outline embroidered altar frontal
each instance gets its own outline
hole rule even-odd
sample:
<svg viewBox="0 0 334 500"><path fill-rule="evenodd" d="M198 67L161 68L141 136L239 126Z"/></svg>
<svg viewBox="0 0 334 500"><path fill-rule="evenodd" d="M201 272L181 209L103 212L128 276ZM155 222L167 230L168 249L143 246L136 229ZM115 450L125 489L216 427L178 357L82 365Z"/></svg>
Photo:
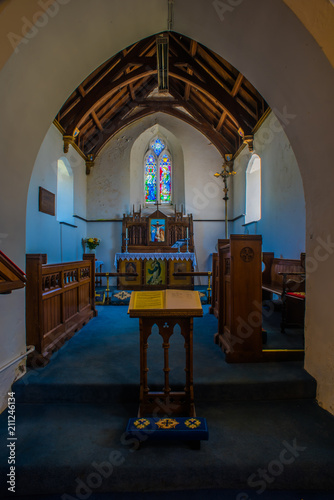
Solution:
<svg viewBox="0 0 334 500"><path fill-rule="evenodd" d="M196 263L195 254L191 252L174 252L164 253L152 252L150 253L116 253L115 258L115 266L120 273L137 273L136 277L131 276L118 278L118 288L125 290L138 290L160 288L193 288L193 278L190 276L174 276L174 273L183 272L192 272Z"/></svg>
<svg viewBox="0 0 334 500"><path fill-rule="evenodd" d="M140 441L144 441L146 438L160 440L172 440L174 439L190 441L208 440L209 436L206 419L201 417L178 417L172 418L168 417L164 418L152 417L146 417L142 418L130 418L125 432L130 436L137 437Z"/></svg>

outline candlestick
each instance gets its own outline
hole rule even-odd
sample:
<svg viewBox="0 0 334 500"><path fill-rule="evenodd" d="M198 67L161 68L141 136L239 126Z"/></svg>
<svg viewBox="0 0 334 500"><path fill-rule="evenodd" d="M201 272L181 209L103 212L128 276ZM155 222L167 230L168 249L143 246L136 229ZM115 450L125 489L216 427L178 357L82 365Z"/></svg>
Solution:
<svg viewBox="0 0 334 500"><path fill-rule="evenodd" d="M126 228L126 236L125 240L126 248L125 253L128 253L128 244L129 240L128 235L128 228Z"/></svg>

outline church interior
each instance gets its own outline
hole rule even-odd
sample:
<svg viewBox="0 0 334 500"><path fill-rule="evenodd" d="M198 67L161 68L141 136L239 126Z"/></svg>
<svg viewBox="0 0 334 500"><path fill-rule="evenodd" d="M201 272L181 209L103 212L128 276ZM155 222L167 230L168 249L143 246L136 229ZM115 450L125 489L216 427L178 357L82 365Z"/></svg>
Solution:
<svg viewBox="0 0 334 500"><path fill-rule="evenodd" d="M254 498L309 500L334 498L334 385L332 287L334 277L331 120L334 110L334 3L330 0L195 0L97 0L5 0L0 3L1 46L0 79L2 165L0 189L0 414L2 494L22 498L138 499L207 497L244 500Z"/></svg>

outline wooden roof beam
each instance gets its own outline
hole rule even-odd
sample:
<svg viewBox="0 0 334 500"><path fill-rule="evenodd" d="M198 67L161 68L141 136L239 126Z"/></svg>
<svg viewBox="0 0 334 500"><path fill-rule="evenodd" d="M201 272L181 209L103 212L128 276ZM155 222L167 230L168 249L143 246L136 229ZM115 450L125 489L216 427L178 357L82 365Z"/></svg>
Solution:
<svg viewBox="0 0 334 500"><path fill-rule="evenodd" d="M197 78L193 75L194 85L205 94L211 94L212 97L217 99L221 103L228 113L239 125L244 131L245 135L251 134L251 131L255 124L255 120L243 108L239 103L235 101L233 97L208 73L205 73L205 86L200 81L196 82ZM185 48L180 43L179 48L181 53L180 58L189 64L192 69L197 72L204 75L202 66L197 63L187 52ZM174 76L177 78L181 78L182 72L174 67L170 65L170 76Z"/></svg>
<svg viewBox="0 0 334 500"><path fill-rule="evenodd" d="M127 93L127 89L124 87L121 91L114 95L114 96L111 100L106 102L104 106L100 110L100 119L103 125L110 119L110 117L116 114L120 111L121 106L128 105L131 103L131 99L129 99ZM148 87L148 91L146 87L149 78L145 78L136 83L132 84L135 95L137 92L139 99L141 95L147 95L151 90L153 83ZM134 108L131 106L131 110Z"/></svg>
<svg viewBox="0 0 334 500"><path fill-rule="evenodd" d="M255 124L255 120L246 112L240 104L236 102L232 96L221 87L218 83L213 80L202 83L197 77L189 75L175 68L170 68L169 75L185 82L185 83L189 82L192 86L196 88L209 98L217 100L222 107L236 124L243 129L245 135L250 135L251 131Z"/></svg>
<svg viewBox="0 0 334 500"><path fill-rule="evenodd" d="M122 106L118 106L117 110L113 109L112 108L111 113L112 117L107 120L103 123L103 131L94 135L95 134L89 135L88 130L85 139L85 147L84 152L86 155L94 153L95 156L98 152L109 139L111 134L117 133L119 125L122 121L137 105L137 103L132 101L125 102L127 95L125 95L121 98ZM149 83L146 82L141 91L138 91L138 95L146 95L150 93L156 85L155 79ZM95 145L91 146L92 142L97 134L99 140L95 142L98 144L98 149L96 152Z"/></svg>
<svg viewBox="0 0 334 500"><path fill-rule="evenodd" d="M239 73L236 80L231 93L232 96L235 97L239 90L242 84L244 77L240 72Z"/></svg>
<svg viewBox="0 0 334 500"><path fill-rule="evenodd" d="M92 111L91 115L96 125L99 129L101 132L103 129L102 125L95 111Z"/></svg>
<svg viewBox="0 0 334 500"><path fill-rule="evenodd" d="M190 54L193 58L195 56L197 49L198 44L197 43L196 41L192 39L190 43Z"/></svg>
<svg viewBox="0 0 334 500"><path fill-rule="evenodd" d="M227 113L224 109L223 113L222 113L216 128L216 129L218 133L221 129L227 116Z"/></svg>
<svg viewBox="0 0 334 500"><path fill-rule="evenodd" d="M96 87L97 91L92 91L83 98L80 103L80 107L76 107L71 110L65 123L61 123L68 135L72 135L76 127L80 128L80 124L85 120L86 116L90 114L92 108L94 108L111 95L129 84L134 82L140 78L143 78L150 75L156 74L156 69L148 69L144 70L140 68L120 78L114 82L104 82L104 85L98 86Z"/></svg>
<svg viewBox="0 0 334 500"><path fill-rule="evenodd" d="M104 134L98 134L94 137L91 138L89 142L85 144L85 154L93 154L96 156L108 141L118 132L132 123L145 116L158 112L162 112L178 118L194 127L206 136L215 146L222 155L231 151L231 146L224 144L221 136L215 132L210 125L206 126L193 118L172 106L161 104L158 111L156 106L150 106L150 101L147 101L147 106L137 113L127 116L120 116L114 119L108 130L109 132L108 137Z"/></svg>
<svg viewBox="0 0 334 500"><path fill-rule="evenodd" d="M134 90L132 82L130 85L129 83L129 92L133 101L136 99L135 91Z"/></svg>
<svg viewBox="0 0 334 500"><path fill-rule="evenodd" d="M141 54L144 49L148 44L147 40L138 43L135 49L131 50L127 54L122 60L122 64L117 66L95 85L93 89L87 92L86 96L82 98L78 104L74 106L65 118L62 124L68 135L73 135L73 131L83 118L95 104L103 98L105 94L110 93L110 89L113 90L125 79L121 77L115 82L114 80L126 67L132 60ZM145 77L145 73L156 71L156 64L153 68L147 67L143 70L141 69L133 71L129 75L130 80L126 84L133 83L143 71Z"/></svg>
<svg viewBox="0 0 334 500"><path fill-rule="evenodd" d="M180 106L183 106L186 111L191 114L198 123L202 124L203 130L211 129L210 135L210 139L215 141L216 142L223 143L224 147L228 148L233 149L232 144L228 140L212 127L211 123L188 101L184 101L180 95L177 91L173 86L170 87L170 91L173 96L181 102Z"/></svg>

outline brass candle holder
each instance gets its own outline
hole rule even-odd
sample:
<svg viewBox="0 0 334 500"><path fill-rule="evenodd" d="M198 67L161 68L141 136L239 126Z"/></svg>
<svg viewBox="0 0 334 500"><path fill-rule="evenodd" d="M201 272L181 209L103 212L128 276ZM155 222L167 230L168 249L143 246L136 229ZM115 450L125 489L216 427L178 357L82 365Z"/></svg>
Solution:
<svg viewBox="0 0 334 500"><path fill-rule="evenodd" d="M225 160L229 159L223 164L221 173L215 173L214 176L217 177L222 177L223 179L224 185L223 192L224 190L224 195L223 199L225 203L225 239L229 238L228 237L228 212L227 210L228 194L227 179L231 176L235 175L236 173L233 169L233 161L230 160L231 156L229 155L225 155Z"/></svg>

